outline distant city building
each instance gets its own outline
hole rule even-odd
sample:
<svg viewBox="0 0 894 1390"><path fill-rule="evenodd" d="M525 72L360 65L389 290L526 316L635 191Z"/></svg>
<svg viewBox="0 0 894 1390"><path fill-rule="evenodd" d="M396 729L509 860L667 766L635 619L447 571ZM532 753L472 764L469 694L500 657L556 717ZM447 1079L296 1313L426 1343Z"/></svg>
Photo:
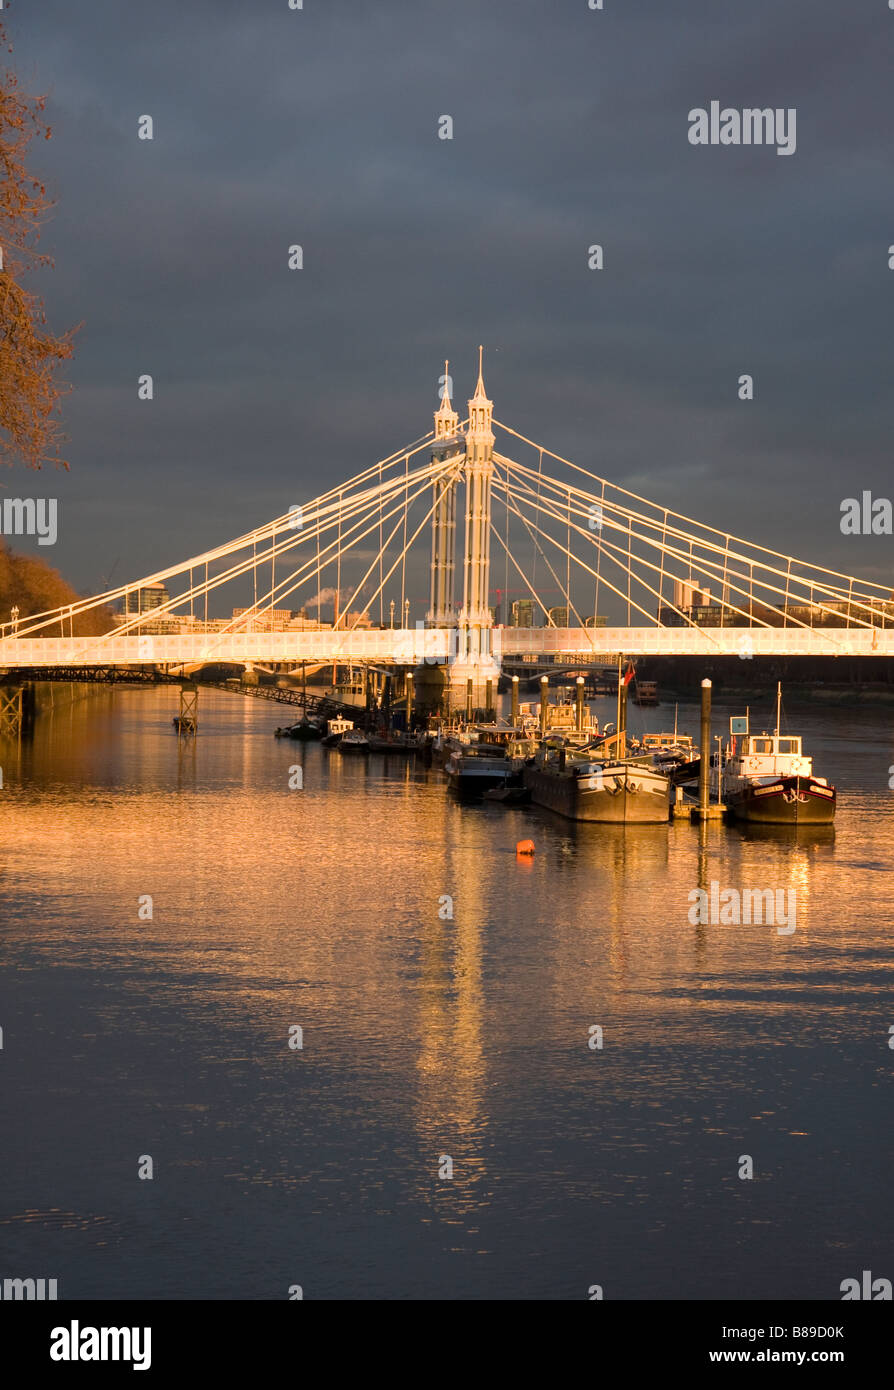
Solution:
<svg viewBox="0 0 894 1390"><path fill-rule="evenodd" d="M566 628L570 625L568 621L569 613L568 606L556 606L549 608L548 613L549 625L562 628Z"/></svg>
<svg viewBox="0 0 894 1390"><path fill-rule="evenodd" d="M232 619L222 619L194 620L195 621L185 620L181 628L181 632L208 633L228 632L232 630Z"/></svg>
<svg viewBox="0 0 894 1390"><path fill-rule="evenodd" d="M332 625L331 622L322 622L317 618L308 618L306 609L302 608L292 618L288 626L290 630L316 630L331 629Z"/></svg>
<svg viewBox="0 0 894 1390"><path fill-rule="evenodd" d="M147 617L139 624L139 635L186 635L215 632L230 630L231 619L218 619L200 620L191 615L163 614L157 618ZM121 626L128 621L126 614L117 614L115 618L116 625Z"/></svg>
<svg viewBox="0 0 894 1390"><path fill-rule="evenodd" d="M355 627L365 629L370 629L373 625L367 612L349 612L340 615L339 620L339 624L340 628L350 629Z"/></svg>
<svg viewBox="0 0 894 1390"><path fill-rule="evenodd" d="M698 602L677 612L675 608L661 607L658 611L658 621L663 626L745 627L749 626L827 628L845 628L865 617L857 601L834 600L813 604L785 604L773 606L752 601L743 596L728 603ZM894 625L894 602L874 602L875 625L886 628Z"/></svg>
<svg viewBox="0 0 894 1390"><path fill-rule="evenodd" d="M535 626L534 615L535 604L533 599L523 599L512 602L511 612L511 627L528 628Z"/></svg>
<svg viewBox="0 0 894 1390"><path fill-rule="evenodd" d="M603 628L607 626L607 616L598 615L588 616L584 621L584 626L588 628Z"/></svg>
<svg viewBox="0 0 894 1390"><path fill-rule="evenodd" d="M170 596L164 583L160 582L143 586L134 590L127 591L125 595L125 607L124 611L126 616L137 616L151 611L169 602Z"/></svg>
<svg viewBox="0 0 894 1390"><path fill-rule="evenodd" d="M140 623L137 635L142 636L150 635L171 636L181 635L183 631L182 620L177 617L163 615L157 618L148 618ZM194 628L190 627L186 630L192 632Z"/></svg>
<svg viewBox="0 0 894 1390"><path fill-rule="evenodd" d="M241 607L232 609L233 630L243 632L263 632L284 631L289 628L292 620L292 611L288 609L263 609L256 611L249 608Z"/></svg>
<svg viewBox="0 0 894 1390"><path fill-rule="evenodd" d="M711 600L710 590L701 588L691 582L676 580L674 584L674 593L673 602L674 606L683 609L710 605Z"/></svg>

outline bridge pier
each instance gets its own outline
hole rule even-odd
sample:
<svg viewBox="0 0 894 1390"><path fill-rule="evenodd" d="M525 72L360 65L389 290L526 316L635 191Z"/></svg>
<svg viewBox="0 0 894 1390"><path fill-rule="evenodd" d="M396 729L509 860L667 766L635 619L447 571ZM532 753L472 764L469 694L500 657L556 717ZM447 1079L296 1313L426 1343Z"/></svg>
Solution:
<svg viewBox="0 0 894 1390"><path fill-rule="evenodd" d="M176 723L178 734L178 740L187 737L196 735L198 727L198 686L192 685L180 685L180 703L179 714L176 719Z"/></svg>
<svg viewBox="0 0 894 1390"><path fill-rule="evenodd" d="M17 738L21 734L25 720L25 693L23 685L13 687L0 687L0 736Z"/></svg>

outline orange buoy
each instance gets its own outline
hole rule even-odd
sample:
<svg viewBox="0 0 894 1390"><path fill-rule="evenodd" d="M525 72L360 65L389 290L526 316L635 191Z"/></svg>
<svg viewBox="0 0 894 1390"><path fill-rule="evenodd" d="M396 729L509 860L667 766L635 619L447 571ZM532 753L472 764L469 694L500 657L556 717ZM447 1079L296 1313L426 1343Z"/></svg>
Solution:
<svg viewBox="0 0 894 1390"><path fill-rule="evenodd" d="M533 841L529 839L517 842L516 847L516 851L517 855L534 855L535 851L535 846Z"/></svg>

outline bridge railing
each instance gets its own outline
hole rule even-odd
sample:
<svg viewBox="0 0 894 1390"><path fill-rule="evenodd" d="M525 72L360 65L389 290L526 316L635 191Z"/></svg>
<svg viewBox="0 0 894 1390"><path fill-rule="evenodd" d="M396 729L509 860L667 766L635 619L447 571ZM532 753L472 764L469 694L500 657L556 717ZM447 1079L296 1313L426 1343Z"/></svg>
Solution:
<svg viewBox="0 0 894 1390"><path fill-rule="evenodd" d="M204 664L249 665L253 663L366 660L401 665L448 664L458 657L456 629L358 629L348 632L329 629L289 632L108 637L3 638L0 642L0 669L92 666L198 666ZM619 627L594 630L581 628L500 628L482 632L481 655L489 651L498 662L505 656L543 655L547 657L582 656L611 663L617 654L667 656L737 656L743 659L764 656L833 655L894 656L894 629L846 628L835 629L666 627Z"/></svg>

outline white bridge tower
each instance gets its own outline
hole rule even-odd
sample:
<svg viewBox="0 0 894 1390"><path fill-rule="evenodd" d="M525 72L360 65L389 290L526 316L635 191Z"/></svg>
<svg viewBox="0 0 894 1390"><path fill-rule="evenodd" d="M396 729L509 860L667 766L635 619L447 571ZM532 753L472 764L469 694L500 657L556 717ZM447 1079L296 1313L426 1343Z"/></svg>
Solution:
<svg viewBox="0 0 894 1390"><path fill-rule="evenodd" d="M473 704L477 707L485 705L488 682L492 682L492 692L495 698L500 669L492 650L493 620L489 604L489 573L494 434L492 430L493 404L486 396L483 380L483 349L479 348L479 374L475 393L469 402L469 424L466 432L464 477L466 486L463 580L463 599L458 621L456 653L448 672L453 706L464 702L470 678L473 683Z"/></svg>
<svg viewBox="0 0 894 1390"><path fill-rule="evenodd" d="M455 459L457 467L451 475L436 480L434 484L434 507L431 524L432 528L430 600L426 621L426 627L453 629L457 626L454 599L456 538L456 499L460 465L465 453L465 440L458 430L458 415L451 407L450 392L449 363L445 362L444 384L440 408L434 415L435 436L431 449L431 462Z"/></svg>

